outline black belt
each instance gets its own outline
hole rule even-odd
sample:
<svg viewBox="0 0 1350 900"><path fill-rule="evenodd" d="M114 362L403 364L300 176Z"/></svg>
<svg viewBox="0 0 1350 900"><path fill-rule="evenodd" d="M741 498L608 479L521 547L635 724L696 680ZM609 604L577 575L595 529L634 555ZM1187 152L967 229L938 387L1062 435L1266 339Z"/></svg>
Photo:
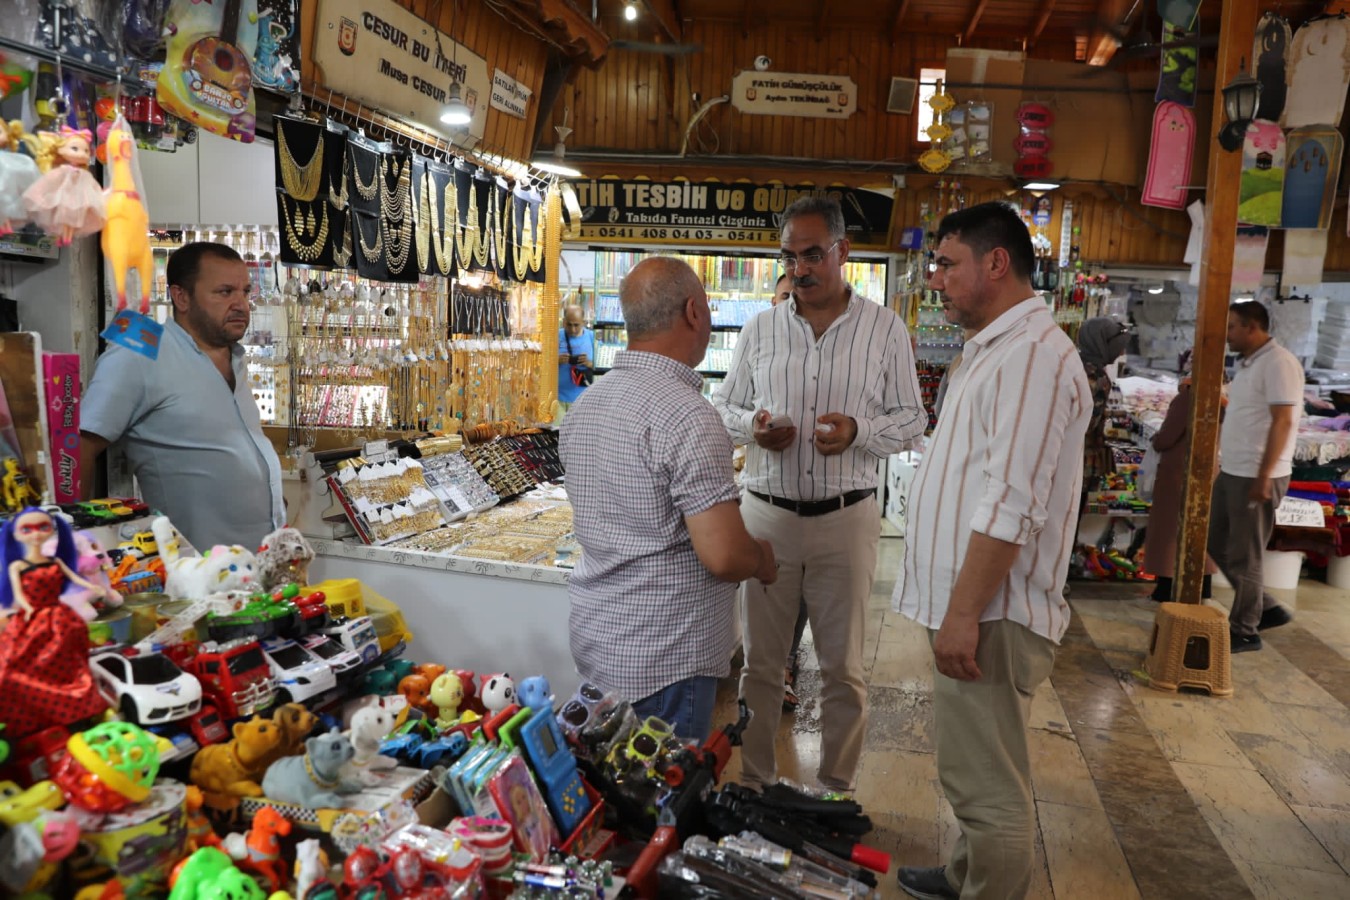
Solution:
<svg viewBox="0 0 1350 900"><path fill-rule="evenodd" d="M876 489L861 489L848 492L841 496L819 501L799 501L775 497L754 491L749 492L757 499L804 517L818 516L841 510L874 496Z"/></svg>

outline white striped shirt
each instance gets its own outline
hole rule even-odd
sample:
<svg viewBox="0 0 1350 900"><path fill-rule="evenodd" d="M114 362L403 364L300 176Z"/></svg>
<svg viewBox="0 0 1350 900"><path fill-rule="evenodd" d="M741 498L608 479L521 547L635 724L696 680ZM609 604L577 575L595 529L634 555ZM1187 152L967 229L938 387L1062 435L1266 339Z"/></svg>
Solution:
<svg viewBox="0 0 1350 900"><path fill-rule="evenodd" d="M850 292L846 309L817 341L810 323L796 314L795 298L756 315L742 330L728 376L712 399L735 443L748 445L744 485L749 490L791 500L824 500L855 490L877 488L879 459L906 448L925 431L928 420L920 395L910 339L902 320L892 311ZM812 440L817 417L834 412L854 418L858 429L854 442L841 454L826 457L818 452ZM753 417L761 407L776 416L787 414L797 428L797 440L781 452L768 452L753 442Z"/></svg>
<svg viewBox="0 0 1350 900"><path fill-rule="evenodd" d="M962 363L950 382L942 414L912 484L907 505L906 561L903 582L897 586L898 611L930 629L939 629L946 614L950 595L963 564L972 531L1022 546L1009 574L981 616L981 621L1013 620L1057 644L1068 625L1069 611L1062 592L1075 535L1082 477L1084 436L1093 408L1091 391L1075 346L1054 321L1044 301L1036 296L1011 308L966 343Z"/></svg>

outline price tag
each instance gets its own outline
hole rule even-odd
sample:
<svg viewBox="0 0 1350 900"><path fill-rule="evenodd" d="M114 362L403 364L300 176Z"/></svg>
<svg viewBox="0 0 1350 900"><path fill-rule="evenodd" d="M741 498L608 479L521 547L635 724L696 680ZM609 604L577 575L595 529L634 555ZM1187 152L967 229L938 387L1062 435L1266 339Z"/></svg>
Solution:
<svg viewBox="0 0 1350 900"><path fill-rule="evenodd" d="M380 439L382 440L371 441L364 444L362 454L367 463L371 464L382 463L391 458L389 447L389 443L387 439Z"/></svg>
<svg viewBox="0 0 1350 900"><path fill-rule="evenodd" d="M1322 505L1315 501L1288 497L1286 496L1276 511L1275 521L1277 525L1296 527L1307 527L1320 528L1325 526L1325 518Z"/></svg>

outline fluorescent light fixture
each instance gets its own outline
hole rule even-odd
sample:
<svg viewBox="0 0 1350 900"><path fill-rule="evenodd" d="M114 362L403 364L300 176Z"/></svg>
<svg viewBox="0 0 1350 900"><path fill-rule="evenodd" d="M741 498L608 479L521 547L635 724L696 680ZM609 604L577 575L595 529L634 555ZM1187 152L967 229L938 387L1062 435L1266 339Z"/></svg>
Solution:
<svg viewBox="0 0 1350 900"><path fill-rule="evenodd" d="M638 11L636 5L630 1L629 3L625 4L624 13L625 20L630 21L635 21L638 15Z"/></svg>
<svg viewBox="0 0 1350 900"><path fill-rule="evenodd" d="M461 98L460 87L458 83L452 83L449 90L449 99L441 114L441 122L446 125L461 126L468 125L472 120L472 115L466 103Z"/></svg>
<svg viewBox="0 0 1350 900"><path fill-rule="evenodd" d="M1152 295L1158 295L1164 292L1165 286L1160 284L1153 287L1148 288L1147 292Z"/></svg>
<svg viewBox="0 0 1350 900"><path fill-rule="evenodd" d="M1060 183L1044 182L1029 182L1023 186L1023 189L1029 191L1048 191L1060 188Z"/></svg>

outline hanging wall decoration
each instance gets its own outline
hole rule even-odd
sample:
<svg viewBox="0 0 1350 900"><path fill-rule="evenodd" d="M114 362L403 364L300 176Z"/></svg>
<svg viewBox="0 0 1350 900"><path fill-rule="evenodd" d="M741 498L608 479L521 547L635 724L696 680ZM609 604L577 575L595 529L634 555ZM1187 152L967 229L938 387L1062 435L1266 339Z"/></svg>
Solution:
<svg viewBox="0 0 1350 900"><path fill-rule="evenodd" d="M1164 22L1171 23L1188 30L1194 27L1202 0L1157 0L1157 12Z"/></svg>
<svg viewBox="0 0 1350 900"><path fill-rule="evenodd" d="M945 143L952 135L952 129L946 118L957 103L944 89L943 83L938 81L934 95L927 101L934 112L934 123L925 131L931 142L930 148L920 155L918 162L925 171L931 174L937 174L946 170L952 162L952 157L945 147Z"/></svg>
<svg viewBox="0 0 1350 900"><path fill-rule="evenodd" d="M1261 85L1259 103L1255 118L1279 122L1283 114L1287 95L1287 68L1288 56L1293 38L1289 22L1276 13L1266 12L1258 23L1253 49L1254 76Z"/></svg>
<svg viewBox="0 0 1350 900"><path fill-rule="evenodd" d="M293 93L299 90L301 60L297 0L257 0L257 42L252 61L253 80L257 86L281 93Z"/></svg>
<svg viewBox="0 0 1350 900"><path fill-rule="evenodd" d="M1258 120L1249 124L1243 148L1243 166L1240 178L1240 201L1237 220L1242 223L1278 228L1281 223L1282 196L1284 183L1285 137L1279 126L1272 122Z"/></svg>
<svg viewBox="0 0 1350 900"><path fill-rule="evenodd" d="M1195 44L1181 45L1192 36L1188 27L1165 20L1162 31L1162 42L1164 46L1160 59L1160 75L1154 102L1172 101L1189 108L1194 106L1197 86L1198 52Z"/></svg>
<svg viewBox="0 0 1350 900"><path fill-rule="evenodd" d="M1288 66L1288 91L1281 124L1288 129L1324 123L1339 126L1347 89L1350 84L1350 21L1343 17L1331 17L1306 23L1294 33Z"/></svg>
<svg viewBox="0 0 1350 900"><path fill-rule="evenodd" d="M1343 151L1343 139L1337 128L1324 124L1293 129L1286 137L1286 159L1281 218L1281 227L1328 229L1330 224Z"/></svg>
<svg viewBox="0 0 1350 900"><path fill-rule="evenodd" d="M1048 154L1054 146L1048 132L1054 121L1054 112L1047 106L1038 102L1025 102L1018 107L1017 118L1020 126L1016 143L1018 158L1014 163L1014 172L1021 178L1033 179L1049 177L1054 169Z"/></svg>
<svg viewBox="0 0 1350 900"><path fill-rule="evenodd" d="M1281 277L1285 284L1320 284L1323 280L1323 268L1327 250L1329 231L1317 229L1291 229L1284 232L1284 255Z"/></svg>
<svg viewBox="0 0 1350 900"><path fill-rule="evenodd" d="M1144 205L1175 209L1184 208L1192 168L1196 127L1192 110L1176 102L1165 101L1158 104L1155 111L1147 175L1141 199Z"/></svg>
<svg viewBox="0 0 1350 900"><path fill-rule="evenodd" d="M258 40L258 0L225 0L221 3L201 3L196 0L174 0L165 23L172 30L166 49L166 60L157 82L157 100L165 110L210 132L246 143L253 141L256 121L256 99L253 92L252 63Z"/></svg>
<svg viewBox="0 0 1350 900"><path fill-rule="evenodd" d="M347 168L347 139L348 131L345 127L330 120L326 125L325 146L325 177L322 189L327 198L330 224L329 237L333 265L338 268L347 269L354 268L355 262L349 199L350 191Z"/></svg>
<svg viewBox="0 0 1350 900"><path fill-rule="evenodd" d="M1238 225L1235 243L1232 277L1232 291L1256 291L1260 286L1265 266L1270 229L1266 227L1255 225Z"/></svg>

